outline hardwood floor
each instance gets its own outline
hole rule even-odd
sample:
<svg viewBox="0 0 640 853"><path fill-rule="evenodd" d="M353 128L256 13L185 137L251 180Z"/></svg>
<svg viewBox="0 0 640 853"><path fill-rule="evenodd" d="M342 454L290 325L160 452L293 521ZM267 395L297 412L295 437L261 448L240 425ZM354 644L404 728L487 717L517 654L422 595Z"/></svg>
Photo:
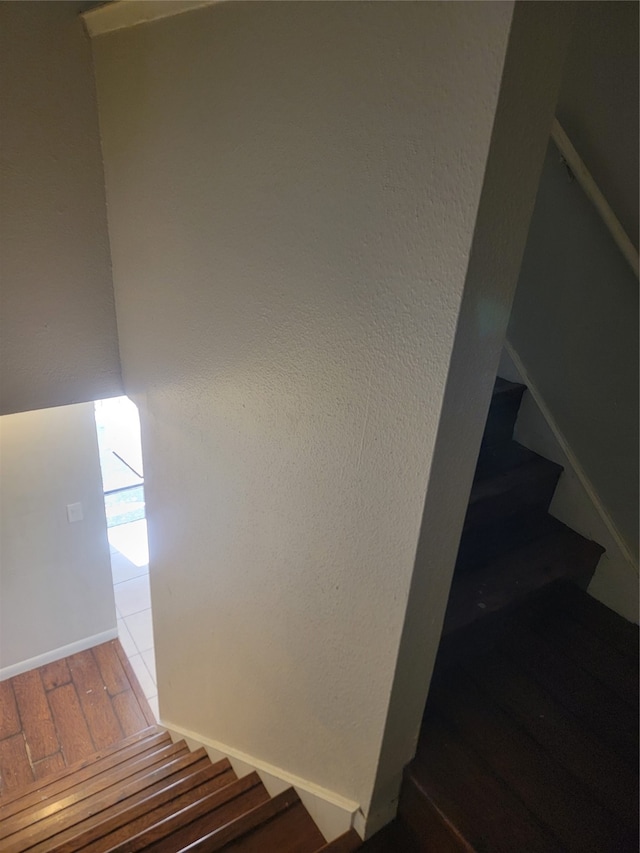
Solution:
<svg viewBox="0 0 640 853"><path fill-rule="evenodd" d="M33 782L42 779L92 755L155 723L154 717L119 642L115 640L0 682L0 798Z"/></svg>

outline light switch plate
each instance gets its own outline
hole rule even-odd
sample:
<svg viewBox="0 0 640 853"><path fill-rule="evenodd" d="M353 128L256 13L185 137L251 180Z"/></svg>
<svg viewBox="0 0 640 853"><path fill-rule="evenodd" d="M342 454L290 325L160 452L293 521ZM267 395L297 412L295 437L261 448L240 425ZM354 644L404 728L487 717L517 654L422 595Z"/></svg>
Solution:
<svg viewBox="0 0 640 853"><path fill-rule="evenodd" d="M78 502L77 503L69 504L66 506L67 512L68 522L73 523L78 522L83 520L83 512L82 503Z"/></svg>

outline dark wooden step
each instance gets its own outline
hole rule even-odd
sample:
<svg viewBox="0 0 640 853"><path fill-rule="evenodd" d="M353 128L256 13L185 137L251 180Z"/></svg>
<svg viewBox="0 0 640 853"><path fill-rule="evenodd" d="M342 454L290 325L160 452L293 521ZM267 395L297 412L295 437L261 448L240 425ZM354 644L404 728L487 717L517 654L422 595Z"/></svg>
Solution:
<svg viewBox="0 0 640 853"><path fill-rule="evenodd" d="M531 737L513 717L501 708L474 678L462 668L453 667L440 674L432 690L430 707L427 711L426 728L429 732L429 714L435 712L454 728L468 748L516 795L539 821L551 828L563 848L598 853L628 850L630 838L617 818L593 795L591 790L556 761L551 764L549 752L535 739ZM426 745L427 756L430 748Z"/></svg>
<svg viewBox="0 0 640 853"><path fill-rule="evenodd" d="M142 752L172 742L167 732L156 727L149 727L121 741L110 748L97 752L89 758L66 767L42 780L37 781L3 799L0 805L0 826L11 816L53 797L59 796L61 792L78 785L100 772L105 771Z"/></svg>
<svg viewBox="0 0 640 853"><path fill-rule="evenodd" d="M486 764L465 742L445 718L432 711L423 725L419 754L410 766L408 774L415 801L411 813L404 807L404 815L426 850L449 851L526 851L530 853L559 853L566 850L547 827L540 823L502 780L490 772Z"/></svg>
<svg viewBox="0 0 640 853"><path fill-rule="evenodd" d="M481 685L493 702L502 709L561 766L590 791L600 804L628 825L636 825L638 821L638 775L604 742L587 728L581 721L568 711L559 699L547 692L539 682L527 676L520 665L498 649L463 666L468 676Z"/></svg>
<svg viewBox="0 0 640 853"><path fill-rule="evenodd" d="M362 848L362 841L358 835L353 829L333 841L329 842L318 849L317 853L351 853Z"/></svg>
<svg viewBox="0 0 640 853"><path fill-rule="evenodd" d="M542 636L567 658L589 673L603 684L623 702L627 703L637 712L639 704L638 661L637 655L622 655L613 653L609 643L587 626L573 619L563 606L566 596L559 594L554 590L554 595L546 597L536 608L528 622L529 628ZM630 645L637 653L637 642Z"/></svg>
<svg viewBox="0 0 640 853"><path fill-rule="evenodd" d="M573 584L557 584L554 593L554 600L548 604L557 612L586 628L610 649L612 655L619 655L628 660L637 671L639 658L638 625L628 621L600 602Z"/></svg>
<svg viewBox="0 0 640 853"><path fill-rule="evenodd" d="M373 836L363 843L360 849L363 853L400 853L422 853L423 848L404 820L402 815L399 811L398 817ZM400 800L400 810L403 806L403 800ZM440 847L431 849L440 851ZM404 803L408 802L405 797ZM447 850L443 848L443 853Z"/></svg>
<svg viewBox="0 0 640 853"><path fill-rule="evenodd" d="M304 808L293 788L287 790L276 796L232 822L206 835L187 847L182 848L183 853L214 853L221 850L230 851L234 853L257 853L257 851L278 851L278 853L312 853L324 844L324 839Z"/></svg>
<svg viewBox="0 0 640 853"><path fill-rule="evenodd" d="M137 793L123 792L122 800L96 812L82 822L34 847L29 853L74 853L78 851L94 851L96 842L109 836L111 843L122 841L171 813L178 803L180 808L187 802L181 799L186 796L196 799L234 782L237 778L228 761L224 760L203 766L199 760L146 787Z"/></svg>
<svg viewBox="0 0 640 853"><path fill-rule="evenodd" d="M106 789L114 787L118 788L148 774L154 768L161 768L179 756L190 753L183 742L160 747L141 754L93 777L63 792L60 798L49 800L17 814L2 823L0 827L0 838L6 838L27 828L34 831L38 822L52 819L63 810L68 809L85 800L98 794Z"/></svg>
<svg viewBox="0 0 640 853"><path fill-rule="evenodd" d="M563 468L512 441L509 446L509 463L488 476L476 478L472 488L457 559L457 569L464 570L478 567L495 558L542 534L547 516L547 511Z"/></svg>
<svg viewBox="0 0 640 853"><path fill-rule="evenodd" d="M172 797L179 795L175 792L182 787L189 789L194 787L190 780L201 771L212 767L204 749L188 752L160 766L154 767L147 773L121 786L113 786L70 807L57 812L49 819L43 820L30 829L8 839L15 847L20 838L28 838L36 853L55 850L79 849L86 850L92 840L108 834L112 825L119 826L168 799L168 791ZM225 765L217 769L222 773L227 769ZM127 833L132 834L129 827Z"/></svg>
<svg viewBox="0 0 640 853"><path fill-rule="evenodd" d="M513 383L498 377L495 383L480 451L479 460L480 469L491 468L494 459L499 456L501 449L511 440L522 397L526 389L524 385Z"/></svg>
<svg viewBox="0 0 640 853"><path fill-rule="evenodd" d="M585 668L566 658L552 640L531 629L525 624L517 624L497 648L543 689L589 732L616 755L635 774L638 768L638 720L636 711L629 703L623 702Z"/></svg>
<svg viewBox="0 0 640 853"><path fill-rule="evenodd" d="M256 772L254 772L218 790L188 804L139 833L118 844L112 845L96 846L93 851L103 853L135 853L142 850L152 853L181 850L196 841L215 828L227 825L257 806L268 801L269 797Z"/></svg>
<svg viewBox="0 0 640 853"><path fill-rule="evenodd" d="M501 620L559 580L572 580L586 584L592 575L603 550L599 545L581 536L549 516L546 535L502 556L475 572L459 573L454 575L445 618L440 650L440 658L457 657L469 646L484 651L478 630L485 630L492 643L494 629L501 633Z"/></svg>
<svg viewBox="0 0 640 853"><path fill-rule="evenodd" d="M629 693L630 665L637 653L638 630L590 599L585 591L556 583L543 596L520 609L508 630L491 652L435 670L415 758L407 772L401 793L399 815L420 836L422 849L443 851L558 850L593 853L629 853L638 849L638 703ZM573 624L580 626L581 634L574 635ZM610 672L603 671L605 659L610 663ZM578 642L583 644L584 654L578 654Z"/></svg>
<svg viewBox="0 0 640 853"><path fill-rule="evenodd" d="M472 853L473 848L452 820L443 813L428 790L420 785L414 768L410 767L405 774L401 791L398 813L398 821L410 831L414 846L407 849L421 853L425 851L438 851L438 853ZM383 844L374 848L375 852L405 848L384 846Z"/></svg>

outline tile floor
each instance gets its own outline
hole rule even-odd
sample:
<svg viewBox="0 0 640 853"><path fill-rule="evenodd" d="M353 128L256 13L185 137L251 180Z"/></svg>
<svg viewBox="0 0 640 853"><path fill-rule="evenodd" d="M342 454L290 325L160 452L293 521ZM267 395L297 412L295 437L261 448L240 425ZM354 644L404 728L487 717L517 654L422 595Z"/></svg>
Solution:
<svg viewBox="0 0 640 853"><path fill-rule="evenodd" d="M158 706L149 581L147 535L146 520L139 520L108 529L114 590L118 622L118 632L120 641L154 714L158 718Z"/></svg>

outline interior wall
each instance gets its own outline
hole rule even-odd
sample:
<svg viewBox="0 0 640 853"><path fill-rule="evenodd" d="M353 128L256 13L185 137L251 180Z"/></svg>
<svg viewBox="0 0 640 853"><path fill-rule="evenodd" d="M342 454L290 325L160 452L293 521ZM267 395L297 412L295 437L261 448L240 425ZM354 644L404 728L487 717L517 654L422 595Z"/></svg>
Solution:
<svg viewBox="0 0 640 853"><path fill-rule="evenodd" d="M599 561L588 589L590 594L628 620L638 623L640 604L638 570L633 557L614 530L587 477L572 452L530 377L515 362L512 349L505 347L501 355L498 375L514 382L519 382L527 386L519 411L513 438L519 443L562 466L563 471L548 511L565 524L582 535L599 543L605 550Z"/></svg>
<svg viewBox="0 0 640 853"><path fill-rule="evenodd" d="M639 225L639 174L638 139L640 93L640 67L638 51L640 5L634 0L612 0L612 2L575 2L573 34L567 56L557 108L559 119L634 244L638 247Z"/></svg>
<svg viewBox="0 0 640 853"><path fill-rule="evenodd" d="M508 330L509 341L589 485L589 492L612 521L615 542L611 542L611 523L604 532L589 522L581 525L607 548L589 591L628 618L637 618L639 389L638 282L594 208L563 165L556 147L549 145ZM556 114L636 247L638 234L639 66L638 4L622 2L576 3L572 38L565 65ZM575 500L558 502L568 522L583 520L582 499L578 489ZM541 430L527 430L534 440L540 440ZM541 446L552 445L544 437Z"/></svg>
<svg viewBox="0 0 640 853"><path fill-rule="evenodd" d="M260 3L222 4L94 40L120 341L126 388L141 410L161 718L357 802L368 813L378 764L426 489L490 142L513 6L501 3ZM431 603L431 620L442 619L448 580Z"/></svg>
<svg viewBox="0 0 640 853"><path fill-rule="evenodd" d="M440 416L425 501L414 569L397 660L373 799L371 824L380 827L394 816L395 799L406 763L414 756L462 529L520 266L551 126L573 15L572 4L516 3L486 170Z"/></svg>
<svg viewBox="0 0 640 853"><path fill-rule="evenodd" d="M0 193L0 273L3 279L0 294L0 413L5 414L97 399L122 394L95 90L89 42L79 15L88 4L73 2L13 2L0 4L0 100L2 107Z"/></svg>
<svg viewBox="0 0 640 853"><path fill-rule="evenodd" d="M0 677L13 674L17 667L35 658L47 656L70 645L92 644L92 638L110 631L115 635L116 617L93 405L83 404L4 416L0 421ZM67 504L82 503L83 521L68 523Z"/></svg>
<svg viewBox="0 0 640 853"><path fill-rule="evenodd" d="M638 282L594 208L575 181L571 181L552 142L548 150L508 330L508 339L525 366L557 424L631 552L638 558L638 429L639 385Z"/></svg>

